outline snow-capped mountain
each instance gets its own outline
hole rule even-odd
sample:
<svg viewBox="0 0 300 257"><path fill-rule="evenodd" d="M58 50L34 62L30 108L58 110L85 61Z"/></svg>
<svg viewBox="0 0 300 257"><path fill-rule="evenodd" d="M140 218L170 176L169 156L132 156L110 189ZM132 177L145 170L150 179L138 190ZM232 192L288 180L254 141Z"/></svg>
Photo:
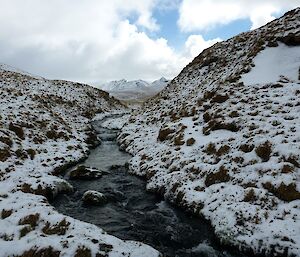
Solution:
<svg viewBox="0 0 300 257"><path fill-rule="evenodd" d="M163 77L159 79L152 82L150 86L156 88L158 88L162 90L169 82L170 81Z"/></svg>
<svg viewBox="0 0 300 257"><path fill-rule="evenodd" d="M151 85L151 84L143 80L140 80L128 81L124 79L116 81L112 81L101 86L99 87L103 90L107 91L108 92L115 91L119 91L138 90L143 90Z"/></svg>
<svg viewBox="0 0 300 257"><path fill-rule="evenodd" d="M164 88L165 88L169 81L163 77L161 79L153 81L152 83L142 80L138 80L128 81L124 79L107 83L100 86L101 89L108 92L117 99L127 101L137 100L137 101L141 100L141 101L149 98L160 92Z"/></svg>
<svg viewBox="0 0 300 257"><path fill-rule="evenodd" d="M300 91L300 7L285 14L282 18L275 20L260 28L237 36L226 41L220 42L205 50L183 69L181 73L169 83L167 87L155 97L145 102L143 106L130 117L118 139L122 148L133 155L129 165L131 173L146 177L148 190L162 194L164 198L198 215L206 217L214 227L217 235L223 243L236 246L244 250L268 256L300 256Z"/></svg>

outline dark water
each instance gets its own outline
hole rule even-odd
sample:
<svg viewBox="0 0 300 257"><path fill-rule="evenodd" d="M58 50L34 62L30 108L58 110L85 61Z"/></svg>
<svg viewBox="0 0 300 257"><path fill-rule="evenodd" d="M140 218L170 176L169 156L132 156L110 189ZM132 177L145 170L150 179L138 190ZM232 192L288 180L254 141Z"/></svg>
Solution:
<svg viewBox="0 0 300 257"><path fill-rule="evenodd" d="M60 195L53 204L60 212L77 219L97 225L111 234L123 239L141 241L150 245L162 252L164 256L173 257L244 257L241 253L226 250L219 246L211 228L205 220L194 217L170 205L162 199L153 194L146 192L145 187L145 181L134 176L129 175L126 171L125 164L131 156L121 151L120 152L116 142L116 137L117 131L101 128L101 123L99 122L94 124L102 141L101 145L91 152L89 158L85 161L84 165L98 168L110 172L99 179L92 181L70 181L76 190L74 194L70 195ZM104 193L109 199L108 203L102 206L86 206L82 204L81 197L86 190L95 190ZM120 167L113 169L109 169L113 165L120 165Z"/></svg>

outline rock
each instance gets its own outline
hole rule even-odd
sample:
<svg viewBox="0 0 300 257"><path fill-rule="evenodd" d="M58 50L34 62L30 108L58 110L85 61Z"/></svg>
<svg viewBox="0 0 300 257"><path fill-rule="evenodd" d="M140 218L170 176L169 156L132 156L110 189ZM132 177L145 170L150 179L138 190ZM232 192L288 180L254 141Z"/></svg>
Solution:
<svg viewBox="0 0 300 257"><path fill-rule="evenodd" d="M82 200L85 204L94 205L101 205L105 203L106 203L107 199L104 194L101 193L97 191L90 190L85 192L82 198Z"/></svg>
<svg viewBox="0 0 300 257"><path fill-rule="evenodd" d="M103 174L103 172L95 168L89 167L83 166L85 165L80 165L70 172L69 177L70 175L70 179L76 180L74 179L84 180L89 180L96 179L100 178Z"/></svg>
<svg viewBox="0 0 300 257"><path fill-rule="evenodd" d="M120 165L114 164L116 165L111 165L109 168L109 170L113 170L122 169L120 168L124 167L124 165Z"/></svg>

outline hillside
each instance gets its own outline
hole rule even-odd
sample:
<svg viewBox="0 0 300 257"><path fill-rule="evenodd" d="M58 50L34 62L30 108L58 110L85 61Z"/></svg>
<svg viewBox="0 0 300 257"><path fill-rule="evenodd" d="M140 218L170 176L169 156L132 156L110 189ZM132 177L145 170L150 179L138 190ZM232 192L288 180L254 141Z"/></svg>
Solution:
<svg viewBox="0 0 300 257"><path fill-rule="evenodd" d="M189 64L159 95L145 103L142 109L135 112L124 127L118 139L121 147L133 155L130 165L131 173L146 177L148 190L160 193L168 200L198 215L203 216L211 222L217 235L223 243L236 246L244 250L269 256L300 256L300 99L300 8L287 13L282 17L256 30L242 34L206 49Z"/></svg>
<svg viewBox="0 0 300 257"><path fill-rule="evenodd" d="M106 234L102 229L57 213L55 209L49 205L48 200L52 199L60 192L68 192L74 190L69 183L55 175L62 171L67 167L86 157L90 148L99 143L90 123L91 119L97 114L101 115L105 112L119 112L124 110L124 106L118 101L105 92L86 85L65 81L49 80L26 73L5 65L0 65L0 72L0 234L0 256L56 256L158 256L158 252L151 248L140 243L129 241L127 242Z"/></svg>
<svg viewBox="0 0 300 257"><path fill-rule="evenodd" d="M110 93L114 98L125 101L143 101L154 96L155 95L165 88L169 81L163 77L160 79L156 80L151 83L143 80L138 80L128 81L126 80L112 81L101 86L100 88L105 91Z"/></svg>

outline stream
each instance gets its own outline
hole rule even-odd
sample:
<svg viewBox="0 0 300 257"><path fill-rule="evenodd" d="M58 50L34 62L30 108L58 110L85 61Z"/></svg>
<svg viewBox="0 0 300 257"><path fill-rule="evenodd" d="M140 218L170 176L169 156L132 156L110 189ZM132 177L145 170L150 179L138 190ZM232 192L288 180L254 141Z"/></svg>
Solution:
<svg viewBox="0 0 300 257"><path fill-rule="evenodd" d="M96 149L92 150L88 158L83 165L97 168L108 172L99 179L87 181L79 180L69 180L69 182L75 187L75 192L71 194L63 194L58 196L52 204L54 205L59 212L83 221L94 224L102 228L110 234L125 240L134 240L143 242L150 245L160 251L165 257L246 257L238 251L223 248L219 245L212 228L206 220L192 216L169 204L161 198L156 195L145 191L146 183L143 179L130 175L125 168L125 163L130 159L130 155L124 152L120 151L116 141L118 130L109 129L101 127L101 123L107 119L100 121L95 121L93 125L101 139L102 143ZM95 190L103 193L110 200L105 205L97 206L84 205L80 199L86 190ZM65 179L69 178L66 174Z"/></svg>

